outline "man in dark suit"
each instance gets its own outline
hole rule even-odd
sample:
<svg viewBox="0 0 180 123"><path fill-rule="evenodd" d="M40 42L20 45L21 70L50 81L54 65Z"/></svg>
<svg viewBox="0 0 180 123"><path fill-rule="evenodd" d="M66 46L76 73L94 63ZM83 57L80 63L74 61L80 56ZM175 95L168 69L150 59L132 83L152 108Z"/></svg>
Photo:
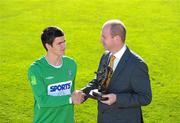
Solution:
<svg viewBox="0 0 180 123"><path fill-rule="evenodd" d="M103 95L109 100L102 101L98 101L98 123L142 123L143 121L141 106L147 105L151 102L152 98L151 88L150 83L147 66L143 60L143 59L133 52L127 47L125 43L126 33L126 29L123 23L119 20L111 20L106 22L103 26L102 31L102 42L104 46L107 51L103 55L101 58L98 70L99 71L103 69L103 64L107 63L111 65L113 72L109 82L107 86L108 94ZM97 78L96 78L80 91L81 92L83 91L87 96L93 89L97 89L99 84ZM88 96L84 99L87 100ZM112 63L108 63L109 60Z"/></svg>

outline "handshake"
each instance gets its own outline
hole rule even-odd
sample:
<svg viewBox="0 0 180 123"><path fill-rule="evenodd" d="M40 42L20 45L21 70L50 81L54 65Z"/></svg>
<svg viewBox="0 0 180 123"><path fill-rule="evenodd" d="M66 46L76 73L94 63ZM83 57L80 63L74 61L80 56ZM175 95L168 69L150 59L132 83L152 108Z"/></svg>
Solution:
<svg viewBox="0 0 180 123"><path fill-rule="evenodd" d="M86 94L82 92L84 91L76 90L75 90L71 96L72 102L74 104L80 104L84 101L84 97L86 96Z"/></svg>

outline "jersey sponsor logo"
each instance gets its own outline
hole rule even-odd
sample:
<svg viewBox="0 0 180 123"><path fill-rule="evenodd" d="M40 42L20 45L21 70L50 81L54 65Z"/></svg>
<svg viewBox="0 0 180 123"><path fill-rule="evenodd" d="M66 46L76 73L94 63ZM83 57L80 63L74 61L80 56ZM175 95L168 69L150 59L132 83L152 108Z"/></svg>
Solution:
<svg viewBox="0 0 180 123"><path fill-rule="evenodd" d="M61 96L70 95L71 93L72 81L64 81L66 82L61 82L53 84L48 85L48 95L53 96Z"/></svg>

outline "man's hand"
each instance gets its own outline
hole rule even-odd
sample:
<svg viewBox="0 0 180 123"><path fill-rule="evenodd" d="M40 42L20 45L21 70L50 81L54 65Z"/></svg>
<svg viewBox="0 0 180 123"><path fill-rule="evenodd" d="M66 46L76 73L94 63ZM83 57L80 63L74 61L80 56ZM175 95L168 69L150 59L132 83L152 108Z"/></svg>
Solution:
<svg viewBox="0 0 180 123"><path fill-rule="evenodd" d="M116 102L117 96L116 98L116 94L110 93L112 94L103 95L102 97L108 98L108 100L104 101L100 101L103 103L109 105L111 105Z"/></svg>
<svg viewBox="0 0 180 123"><path fill-rule="evenodd" d="M85 95L82 91L76 90L75 90L72 95L71 97L72 99L73 104L80 104L84 101L84 97Z"/></svg>

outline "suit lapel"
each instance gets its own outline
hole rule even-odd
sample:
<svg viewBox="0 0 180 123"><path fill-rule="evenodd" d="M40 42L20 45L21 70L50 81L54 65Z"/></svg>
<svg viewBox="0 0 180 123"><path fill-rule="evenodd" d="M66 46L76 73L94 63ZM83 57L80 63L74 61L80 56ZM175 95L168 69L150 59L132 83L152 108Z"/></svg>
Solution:
<svg viewBox="0 0 180 123"><path fill-rule="evenodd" d="M111 80L112 82L116 77L116 76L120 75L119 74L125 67L129 58L130 52L129 48L127 47L126 51L125 52L119 62L114 72L113 73Z"/></svg>

